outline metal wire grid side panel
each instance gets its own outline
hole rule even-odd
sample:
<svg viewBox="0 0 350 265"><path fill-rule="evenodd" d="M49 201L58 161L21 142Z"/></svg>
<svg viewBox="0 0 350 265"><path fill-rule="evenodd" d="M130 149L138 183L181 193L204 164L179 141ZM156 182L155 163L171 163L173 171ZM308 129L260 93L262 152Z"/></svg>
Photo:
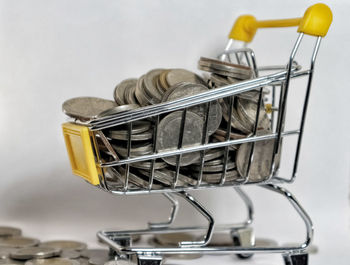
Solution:
<svg viewBox="0 0 350 265"><path fill-rule="evenodd" d="M242 60L254 70L254 75L253 79L214 89L189 97L132 110L97 119L86 124L91 132L91 139L93 143L96 166L99 170L100 188L118 194L134 194L156 192L176 192L194 189L213 188L224 186L234 186L246 184L289 183L295 180L310 91L316 56L320 45L321 37L317 38L316 43L312 52L310 68L302 71L295 63L294 59L303 38L303 33L300 33L292 51L285 70L260 77L256 64L254 52L248 48L225 51L228 61L233 54L240 64ZM235 95L255 90L259 92L254 125L251 133L245 138L230 138L232 130L231 123L232 115L229 116L223 141L208 143L208 119L211 109L216 104L225 101L228 107L228 113L232 113ZM285 122L286 108L289 94L290 80L302 76L308 76L306 91L299 127L293 130L285 130ZM177 147L170 150L159 150L157 144L159 123L164 115L176 111L181 113L181 120L178 125ZM254 151L256 144L261 141L270 141L273 146L269 163L269 172L257 181L250 178L251 165L254 160ZM278 175L281 140L288 135L297 135L297 144L292 173L289 178L282 178ZM152 145L146 154L136 155L132 154L133 136L133 130L139 121L147 121L153 127ZM195 145L187 145L183 142L188 120L188 110L200 105L203 119L201 132L197 134L201 141ZM244 173L233 175L228 173L228 156L230 149L242 144L249 144L249 156ZM275 113L271 114L272 126L270 131L262 133L258 129L260 110L263 106L263 89L267 87L272 88L272 109L277 111L277 118ZM223 151L224 157L221 173L213 180L208 181L203 178L204 157L207 153L215 151ZM108 129L122 128L127 131L127 139L123 158L118 157L116 149L108 135ZM156 180L155 171L162 166L163 159L171 159L173 163L173 172L167 176L168 183L160 185ZM197 158L197 173L190 176L188 172L182 170L181 162L186 156L196 154ZM139 168L141 164L146 178L140 178L133 168ZM279 97L276 99L276 90L279 90ZM118 181L114 180L119 176Z"/></svg>

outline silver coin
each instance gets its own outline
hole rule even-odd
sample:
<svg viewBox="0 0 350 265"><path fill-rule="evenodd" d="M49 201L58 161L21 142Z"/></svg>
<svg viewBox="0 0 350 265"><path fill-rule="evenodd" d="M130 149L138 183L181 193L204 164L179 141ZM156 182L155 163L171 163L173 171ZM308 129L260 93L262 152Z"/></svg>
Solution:
<svg viewBox="0 0 350 265"><path fill-rule="evenodd" d="M127 104L127 102L124 97L125 93L125 91L131 89L132 87L136 87L137 79L133 78L128 79L124 80L115 87L113 95L116 103L119 105L123 105Z"/></svg>
<svg viewBox="0 0 350 265"><path fill-rule="evenodd" d="M274 148L275 139L266 140L260 141L255 142L253 162L252 160L250 168L249 182L259 182L265 180L270 174L270 169L272 161L272 156ZM246 175L251 147L252 147L252 143L245 143L241 144L236 155L236 159L237 169L239 173L244 178ZM267 130L262 130L257 132L258 136L270 134L271 132ZM279 163L279 156L277 156L276 165L280 164Z"/></svg>
<svg viewBox="0 0 350 265"><path fill-rule="evenodd" d="M104 111L98 114L98 116L99 118L112 115L123 112L130 110L136 109L140 107L139 105L135 104L125 104L127 105L117 106L112 108Z"/></svg>
<svg viewBox="0 0 350 265"><path fill-rule="evenodd" d="M159 124L157 135L157 149L159 152L163 151L176 150L178 146L181 125L182 115L182 111L177 111L170 114L163 118ZM184 126L183 142L183 147L198 145L201 143L203 124L203 119L199 116L191 111L187 111ZM200 153L198 152L189 153L183 154L180 163L181 166L185 166L190 164L194 162L199 159ZM166 162L171 165L176 165L176 158L175 156L161 158Z"/></svg>
<svg viewBox="0 0 350 265"><path fill-rule="evenodd" d="M212 142L225 142L226 140L226 138L222 136L217 134L213 134ZM236 145L232 145L228 146L229 149L230 150L234 151L238 149L238 146Z"/></svg>
<svg viewBox="0 0 350 265"><path fill-rule="evenodd" d="M195 95L204 92L208 91L208 87L198 84L194 84L183 82L178 86L176 86L172 89L167 91L170 91L166 98L161 99L163 100L170 101ZM213 134L218 128L221 122L222 116L222 111L221 107L217 101L213 101L210 105L208 121L208 135ZM206 113L206 106L207 105L203 104L198 106L192 107L189 110L197 114L202 117L205 117Z"/></svg>
<svg viewBox="0 0 350 265"><path fill-rule="evenodd" d="M80 263L78 261L64 258L51 258L49 259L36 259L30 260L25 262L25 265L80 265Z"/></svg>
<svg viewBox="0 0 350 265"><path fill-rule="evenodd" d="M76 259L80 258L81 253L80 252L80 251L73 250L69 249L66 249L61 252L60 257L65 258L72 259Z"/></svg>
<svg viewBox="0 0 350 265"><path fill-rule="evenodd" d="M211 149L205 152L204 157L204 162L207 161L208 161L221 157L224 153L224 149L220 148L221 149ZM192 164L196 165L200 165L200 160L199 160Z"/></svg>
<svg viewBox="0 0 350 265"><path fill-rule="evenodd" d="M80 256L81 254L81 257L87 258L89 259L93 257L99 257L108 258L109 256L109 250L105 249L86 249L82 251L81 250Z"/></svg>
<svg viewBox="0 0 350 265"><path fill-rule="evenodd" d="M136 121L132 123L131 133L134 134L139 134L147 131L151 129L152 125L150 122L146 121ZM124 135L128 135L128 131L127 129L123 129L115 128L117 129L113 129L109 130L110 133Z"/></svg>
<svg viewBox="0 0 350 265"><path fill-rule="evenodd" d="M170 87L181 82L186 82L198 84L206 85L205 81L199 76L194 73L184 69L172 69L166 73L166 81L169 86Z"/></svg>
<svg viewBox="0 0 350 265"><path fill-rule="evenodd" d="M151 162L147 161L143 162L136 162L131 164L131 166L135 168L147 170L151 169ZM156 161L154 164L154 169L162 169L167 167L167 164L161 161Z"/></svg>
<svg viewBox="0 0 350 265"><path fill-rule="evenodd" d="M14 227L0 226L0 238L4 237L19 236L23 233L22 232L21 229L16 228Z"/></svg>
<svg viewBox="0 0 350 265"><path fill-rule="evenodd" d="M136 104L136 105L140 103L137 100L136 96L136 92L137 86L131 86L126 90L124 92L124 98L127 104Z"/></svg>
<svg viewBox="0 0 350 265"><path fill-rule="evenodd" d="M232 116L231 121L231 126L235 129L240 131L245 134L249 134L251 131L249 127L249 125L244 124L234 107L232 107L232 111L231 116ZM228 104L224 101L221 102L223 117L227 123L228 121L229 123L229 108Z"/></svg>
<svg viewBox="0 0 350 265"><path fill-rule="evenodd" d="M201 236L196 235L189 233L182 232L178 232L176 233L166 233L156 234L154 237L155 243L156 241L159 245L166 246L178 246L179 243L185 241L196 241L201 239Z"/></svg>
<svg viewBox="0 0 350 265"><path fill-rule="evenodd" d="M56 240L52 241L47 241L40 244L40 246L44 247L48 247L57 248L64 250L74 250L79 251L83 250L87 248L87 246L85 243L76 241L68 240Z"/></svg>
<svg viewBox="0 0 350 265"><path fill-rule="evenodd" d="M202 254L168 254L163 256L166 258L173 259L189 260L193 259L197 259L203 256ZM148 239L148 244L155 247L162 247L162 245L157 242L154 237Z"/></svg>
<svg viewBox="0 0 350 265"><path fill-rule="evenodd" d="M233 132L230 132L229 137L231 139L235 139L233 140L240 139L246 138L246 135ZM220 135L218 136L226 137L227 132L223 129L220 129L220 128L214 132L216 133L214 134Z"/></svg>
<svg viewBox="0 0 350 265"><path fill-rule="evenodd" d="M156 77L157 77L165 70L163 69L155 69L150 71L145 75L144 80L144 87L145 93L146 93L152 98L156 99L158 104L160 102L162 97L162 93L157 89L156 84Z"/></svg>
<svg viewBox="0 0 350 265"><path fill-rule="evenodd" d="M216 74L211 74L210 78L211 80L215 85L215 87L219 87L228 85L236 83L241 82L241 80L218 75Z"/></svg>
<svg viewBox="0 0 350 265"><path fill-rule="evenodd" d="M11 252L15 251L16 250L18 249L16 248L4 247L0 247L0 260L3 259L8 259L10 256Z"/></svg>
<svg viewBox="0 0 350 265"><path fill-rule="evenodd" d="M39 244L39 240L31 238L26 237L14 236L16 237L12 237L0 239L0 247L20 248L25 247L30 247L35 246Z"/></svg>
<svg viewBox="0 0 350 265"><path fill-rule="evenodd" d="M14 260L7 258L5 259L0 259L0 265L22 265L25 264L21 261Z"/></svg>
<svg viewBox="0 0 350 265"><path fill-rule="evenodd" d="M175 171L164 168L165 169L155 170L154 173L154 179L158 181L167 186L171 186L174 182L176 172ZM181 174L179 174L178 177L177 186L181 186L194 185L197 183L196 180ZM150 173L150 172L144 170L140 170L141 173L149 177Z"/></svg>
<svg viewBox="0 0 350 265"><path fill-rule="evenodd" d="M137 100L141 106L145 106L154 104L158 103L157 99L152 98L146 94L144 84L144 80L145 76L144 75L140 77L137 83L137 85L135 91L135 96Z"/></svg>
<svg viewBox="0 0 350 265"><path fill-rule="evenodd" d="M245 122L245 125L249 126L249 128L252 132L255 124L256 115L258 104L252 101L240 98L237 101L237 112L241 119L241 120ZM261 105L259 116L258 129L263 129L267 130L272 127L271 126L271 122L268 117L263 104L262 102Z"/></svg>
<svg viewBox="0 0 350 265"><path fill-rule="evenodd" d="M130 141L144 141L151 140L153 137L153 130L150 130L145 132L137 134L132 134L130 139L132 140ZM111 131L106 135L112 139L117 140L122 140L127 141L128 139L128 135L124 134L121 134L115 131Z"/></svg>
<svg viewBox="0 0 350 265"><path fill-rule="evenodd" d="M90 265L103 265L107 262L111 260L111 257L91 257L88 262L89 262Z"/></svg>
<svg viewBox="0 0 350 265"><path fill-rule="evenodd" d="M207 183L212 184L216 184L221 181L222 176L222 172L220 173L203 173L202 176L202 180ZM225 182L239 181L239 176L237 171L235 170L228 170L230 171L226 171L225 178ZM192 175L197 178L198 178L198 173L196 174L196 173Z"/></svg>
<svg viewBox="0 0 350 265"><path fill-rule="evenodd" d="M135 187L148 188L149 184L149 182L134 174L130 172L129 171L129 176L128 180L130 184L137 186ZM115 176L120 179L124 184L125 180L125 176L126 172L125 169L120 167L119 169L118 167L119 173L118 171L114 169L114 170L116 173L116 175ZM156 184L153 184L153 188L156 189L162 188L161 187L161 186Z"/></svg>
<svg viewBox="0 0 350 265"><path fill-rule="evenodd" d="M224 61L213 59L202 57L201 57L198 63L198 67L202 70L207 71L218 74L222 76L227 76L239 79L248 79L252 77L253 73L251 68L243 65L235 64Z"/></svg>
<svg viewBox="0 0 350 265"><path fill-rule="evenodd" d="M64 113L69 116L78 119L82 121L86 121L97 118L100 113L106 110L113 108L117 106L115 102L113 101L100 98L92 97L79 97L73 98L68 100L63 103L62 108Z"/></svg>
<svg viewBox="0 0 350 265"><path fill-rule="evenodd" d="M89 265L89 259L85 258L80 258L76 261L78 261L80 265Z"/></svg>
<svg viewBox="0 0 350 265"><path fill-rule="evenodd" d="M224 165L223 164L215 165L206 165L206 162L203 167L203 172L219 172L223 171L224 167ZM228 161L227 163L227 167L226 169L228 170L236 168L236 164L233 162ZM201 167L199 166L194 165L190 167L196 172L199 172Z"/></svg>
<svg viewBox="0 0 350 265"><path fill-rule="evenodd" d="M25 248L21 248L11 252L11 258L19 260L27 260L35 258L47 258L56 256L60 255L61 251L61 249L48 247L27 247Z"/></svg>
<svg viewBox="0 0 350 265"><path fill-rule="evenodd" d="M144 143L140 144L132 144L130 149L130 153L129 156L132 157L136 157L145 155L150 154L153 152L153 145L148 143L144 144ZM112 144L113 147L118 154L123 157L127 157L128 153L127 152L127 148L119 146Z"/></svg>
<svg viewBox="0 0 350 265"><path fill-rule="evenodd" d="M262 238L255 238L255 242L254 246L257 247L278 247L278 245L277 241L273 240L274 239Z"/></svg>

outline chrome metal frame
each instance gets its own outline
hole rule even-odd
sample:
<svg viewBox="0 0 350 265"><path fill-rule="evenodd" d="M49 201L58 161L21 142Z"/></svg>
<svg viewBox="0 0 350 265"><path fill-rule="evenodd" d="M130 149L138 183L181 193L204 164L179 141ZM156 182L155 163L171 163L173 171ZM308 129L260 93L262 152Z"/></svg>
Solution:
<svg viewBox="0 0 350 265"><path fill-rule="evenodd" d="M265 253L281 253L287 264L293 264L294 259L302 258L313 237L313 227L311 219L306 212L291 193L277 184L293 182L296 177L301 146L316 57L320 46L321 37L317 38L312 54L310 68L304 71L294 60L303 38L303 33L300 33L295 43L286 66L277 66L257 67L254 51L246 47L239 49L231 50L232 40L228 43L223 53L218 56L223 60L232 61L250 66L254 71L254 79L222 87L190 97L140 108L93 120L85 123L74 121L88 127L92 133L91 139L93 143L97 166L103 170L100 176L100 188L111 193L128 195L133 194L161 193L171 202L171 210L168 221L159 223L149 223L148 229L141 230L123 231L104 230L97 233L97 236L114 250L119 259L129 259L136 257L140 265L147 264L160 264L164 255L179 254L224 254L231 253L242 254ZM231 231L248 228L253 223L253 205L247 194L239 186L244 185L257 185L282 196L291 204L305 224L306 230L306 240L299 245L291 247L275 247L231 246L217 247L210 246L210 241L214 231ZM208 114L212 102L225 98L229 99L229 114L232 114L233 102L233 96L256 89L260 92L253 134L246 138L230 140L231 120L228 121L227 132L224 142L208 143ZM215 225L214 217L188 192L192 190L199 190L219 187L233 187L243 201L247 208L248 216L244 222L236 224ZM182 111L182 119L177 150L158 152L156 146L157 131L161 115L174 111ZM149 235L175 232L202 232L203 240L179 242L179 247L138 247L132 246L131 235ZM293 130L285 130L287 104L291 79L308 76L305 98L301 115L300 126ZM274 150L268 178L257 183L249 182L249 175L254 155L255 142L274 139ZM130 157L131 143L131 135L133 122L147 119L153 121L154 126L153 137L153 154L134 157ZM187 109L200 104L205 105L202 142L199 146L182 147L183 133ZM252 142L246 175L232 182L226 181L227 157L229 146ZM205 183L202 179L205 151L221 147L225 151L224 167L220 181L214 184ZM288 179L278 176L279 169L276 163L276 157L280 150L282 139L292 135L297 135L297 142L292 174ZM177 227L172 227L180 204L174 196L179 196L189 203L207 219L209 226ZM178 181L180 169L180 162L182 155L191 152L201 152L200 161L201 169L195 185L179 186ZM154 188L154 166L157 159L176 155L176 173L171 186L158 188ZM263 88L268 86L272 88L272 109L278 111L278 116L274 111L271 115L272 125L272 133L265 135L257 135L257 127L259 119L259 110L263 101ZM128 134L127 149L127 157L121 160L104 134L104 130L115 127L121 125L127 125ZM136 187L130 184L129 178L130 166L134 162L150 161L151 165L148 183L147 187ZM105 176L105 169L110 167L124 167L125 175L124 183L118 188L111 188ZM108 161L102 159L99 144L103 143L111 155ZM261 71L274 71L274 73L259 77ZM277 90L279 90L279 98L277 98Z"/></svg>

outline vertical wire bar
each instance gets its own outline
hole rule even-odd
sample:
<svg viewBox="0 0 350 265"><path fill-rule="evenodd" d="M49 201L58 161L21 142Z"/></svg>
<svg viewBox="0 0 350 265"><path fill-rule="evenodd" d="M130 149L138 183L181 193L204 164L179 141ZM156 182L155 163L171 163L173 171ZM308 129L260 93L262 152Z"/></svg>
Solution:
<svg viewBox="0 0 350 265"><path fill-rule="evenodd" d="M176 148L180 149L182 148L183 140L185 125L187 110L187 108L185 108L182 113L181 123L180 127L178 143L178 147ZM172 188L175 188L177 184L180 169L181 157L182 159L182 154L178 154L176 158L176 172Z"/></svg>
<svg viewBox="0 0 350 265"><path fill-rule="evenodd" d="M284 121L286 110L286 106L290 81L292 67L294 58L302 40L304 34L303 33L299 33L299 35L291 53L287 67L286 79L285 80L284 84L281 88L281 96L282 102L281 100L280 105L278 119L278 125L276 129L277 131L277 136L275 140L274 146L274 150L273 154L274 154L271 166L272 170L271 171L275 172L275 162L277 155L279 151L280 143L282 136L282 131L284 128Z"/></svg>
<svg viewBox="0 0 350 265"><path fill-rule="evenodd" d="M131 144L132 126L132 122L129 122L127 126L128 133L127 142L127 158L125 159L129 159L130 158ZM126 164L125 165L125 176L124 191L126 191L128 190L129 174L130 168L130 164L128 163Z"/></svg>
<svg viewBox="0 0 350 265"><path fill-rule="evenodd" d="M260 89L257 109L255 122L254 124L253 131L253 135L251 136L256 136L256 134L258 127L260 112L261 105L262 103L262 99L263 87L260 88ZM247 167L245 180L244 183L246 183L249 179L250 172L252 161L253 163L254 156L255 142L254 140L251 144L251 146L248 163Z"/></svg>
<svg viewBox="0 0 350 265"><path fill-rule="evenodd" d="M252 51L250 51L250 57L252 62L253 68L255 74L255 78L259 77L259 74L256 61L255 53Z"/></svg>
<svg viewBox="0 0 350 265"><path fill-rule="evenodd" d="M307 87L303 109L301 120L300 128L299 131L300 131L298 139L295 157L293 169L293 174L291 179L290 182L294 181L297 171L300 152L300 148L301 146L304 127L307 111L309 98L310 96L312 81L315 63L320 44L322 38L318 37L316 42L312 56L310 67L310 72L308 80Z"/></svg>
<svg viewBox="0 0 350 265"><path fill-rule="evenodd" d="M98 134L98 131L94 132L92 132L92 136L90 132L90 142L92 139L94 149L94 153L96 157L95 158L97 163L100 164L102 163L101 159L101 155L100 150L98 146L96 135ZM109 191L109 189L107 185L107 182L105 178L104 173L102 177L104 187ZM101 168L102 171L105 169Z"/></svg>
<svg viewBox="0 0 350 265"><path fill-rule="evenodd" d="M205 111L204 116L205 114L203 127L202 134L202 138L201 143L202 145L206 143L208 138L208 123L210 110L211 106L211 102L209 102L205 104ZM201 150L203 151L200 151L200 170L198 175L197 182L196 186L198 187L201 184L203 176L203 170L204 162L205 150Z"/></svg>
<svg viewBox="0 0 350 265"><path fill-rule="evenodd" d="M237 52L234 52L236 59L237 63L240 64L241 64L241 60Z"/></svg>
<svg viewBox="0 0 350 265"><path fill-rule="evenodd" d="M271 111L272 109L271 116L271 130L274 131L274 124L275 118L275 114L273 109L275 108L275 103L276 89L274 84L272 87L272 97L271 104L272 106Z"/></svg>
<svg viewBox="0 0 350 265"><path fill-rule="evenodd" d="M228 122L226 131L225 140L226 141L230 140L231 128L232 117L233 103L233 96L232 96L230 97L229 98L229 109L228 113L229 117L228 118ZM222 175L220 181L220 185L222 185L224 184L226 180L227 164L228 156L229 146L225 146L224 152L223 169Z"/></svg>
<svg viewBox="0 0 350 265"><path fill-rule="evenodd" d="M224 52L228 51L231 47L233 43L233 39L229 39L226 46L224 50ZM225 57L229 57L229 55L228 55L224 53L224 54L221 55L219 59L223 61L227 58Z"/></svg>
<svg viewBox="0 0 350 265"><path fill-rule="evenodd" d="M155 122L155 125L153 131L153 153L154 155L157 151L157 136L159 121L159 115L158 115L154 118ZM154 171L155 159L152 159L151 164L149 180L149 190L153 189L152 188L153 183L154 179Z"/></svg>

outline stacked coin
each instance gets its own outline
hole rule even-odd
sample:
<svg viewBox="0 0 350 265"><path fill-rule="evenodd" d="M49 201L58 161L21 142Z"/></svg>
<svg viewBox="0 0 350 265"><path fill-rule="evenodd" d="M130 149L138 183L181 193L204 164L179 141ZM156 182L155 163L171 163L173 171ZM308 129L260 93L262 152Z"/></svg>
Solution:
<svg viewBox="0 0 350 265"><path fill-rule="evenodd" d="M184 111L174 111L158 117L135 121L129 124L110 127L97 134L97 141L102 161L109 162L119 159L125 159L153 154L157 152L171 152L176 150L180 147L185 148L212 142L223 142L231 139L241 139L250 135L254 130L257 111L260 104L259 112L258 131L268 134L271 130L271 122L265 110L264 103L260 94L260 90L253 90L233 97L225 98L205 104L190 107ZM252 69L247 66L201 57L198 64L199 69L210 72L210 76L207 82L200 76L190 71L183 69L153 69L140 77L125 79L116 86L113 93L114 101L97 98L87 97L76 98L68 100L63 104L63 109L66 114L84 122L155 104L159 104L170 101L181 101L181 99L234 83L241 82L254 76ZM128 184L137 187L148 188L151 173L154 181L153 188L160 188L164 186L173 186L175 177L176 165L180 165L180 173L177 179L177 186L195 186L199 177L206 183L215 184L220 183L223 177L222 172L226 172L225 181L235 181L246 175L251 145L247 144L229 146L225 148L195 152L185 153L180 156L165 156L159 159L132 163L127 167L118 167L109 169L107 173L110 186L114 188L121 187L125 184L125 174L129 174ZM250 170L249 181L254 182L261 181L268 177L270 168L267 163L271 160L270 151L266 153L264 147L272 151L273 140L255 146L255 153L260 154L268 154L270 160L262 160L260 155L255 158L252 164L254 169ZM257 166L259 162L264 162L263 169ZM231 126L229 135L226 133ZM212 154L221 154L216 157Z"/></svg>
<svg viewBox="0 0 350 265"><path fill-rule="evenodd" d="M20 229L12 227L0 227L0 264L7 265L13 264L38 265L103 265L108 262L115 259L110 253L108 248L100 249L88 249L86 244L82 242L69 240L58 240L41 242L37 239L21 236L22 233ZM140 235L132 237L133 242L140 240ZM119 265L116 262L115 265Z"/></svg>

